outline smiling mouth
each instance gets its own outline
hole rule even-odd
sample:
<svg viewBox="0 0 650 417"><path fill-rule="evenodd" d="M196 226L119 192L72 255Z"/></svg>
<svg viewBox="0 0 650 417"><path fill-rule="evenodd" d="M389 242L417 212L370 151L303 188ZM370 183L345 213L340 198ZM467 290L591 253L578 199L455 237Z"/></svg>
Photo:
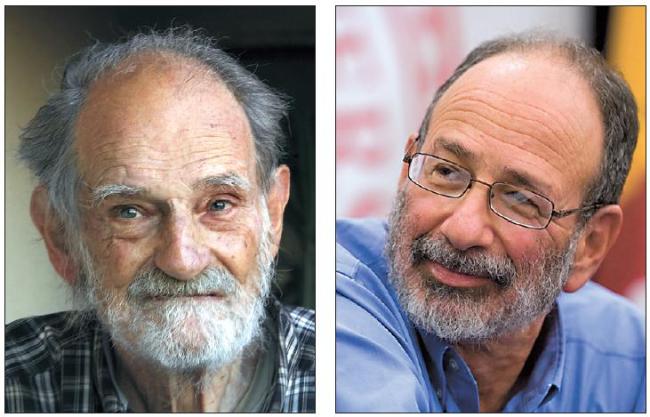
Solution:
<svg viewBox="0 0 650 417"><path fill-rule="evenodd" d="M425 264L427 268L435 280L445 285L460 288L474 288L484 286L494 282L493 280L487 277L472 275L468 275L450 270L438 263L433 261L427 261Z"/></svg>

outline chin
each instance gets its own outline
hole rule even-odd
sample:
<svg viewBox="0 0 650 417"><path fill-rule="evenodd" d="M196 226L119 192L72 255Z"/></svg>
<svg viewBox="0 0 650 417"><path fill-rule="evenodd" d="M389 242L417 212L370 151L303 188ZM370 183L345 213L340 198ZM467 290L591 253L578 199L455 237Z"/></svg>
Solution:
<svg viewBox="0 0 650 417"><path fill-rule="evenodd" d="M190 300L172 300L164 302L156 302L156 306L145 305L121 309L109 308L110 313L105 315L112 338L125 351L160 368L176 371L189 371L201 369L218 369L236 360L248 346L252 344L261 334L261 322L264 316L263 304L260 299L253 299L251 303L243 302L234 308L223 302L198 301Z"/></svg>
<svg viewBox="0 0 650 417"><path fill-rule="evenodd" d="M474 288L456 288L440 283L430 276L421 274L410 268L405 280L397 279L398 283L397 289L400 302L410 319L420 328L437 336L450 343L479 343L495 339L528 326L535 320L549 312L553 305L554 295L550 294L542 298L539 293L520 286L513 286L505 288L490 285Z"/></svg>

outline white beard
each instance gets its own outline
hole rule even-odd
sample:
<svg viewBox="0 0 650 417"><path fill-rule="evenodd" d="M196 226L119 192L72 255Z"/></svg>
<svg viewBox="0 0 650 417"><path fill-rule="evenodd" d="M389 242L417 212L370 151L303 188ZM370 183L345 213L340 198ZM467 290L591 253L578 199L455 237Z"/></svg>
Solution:
<svg viewBox="0 0 650 417"><path fill-rule="evenodd" d="M101 288L102 277L95 267L89 252L83 243L78 241L75 246L82 272L75 293L76 301L84 306L94 309L102 323L107 329L117 346L136 357L161 368L181 372L203 369L216 370L236 360L248 345L260 337L265 313L265 301L268 296L274 271L270 222L266 203L262 201L262 222L257 260L257 269L254 275L248 278L249 289L243 285L224 268L212 267L216 282L226 295L219 299L183 297L171 297L155 300L129 296L134 283L139 282L135 289L146 287L153 292L158 288L181 288L182 283L151 267L137 273L126 294L120 294ZM165 282L158 286L158 280L147 281L146 273L166 275ZM198 289L203 281L200 275L185 285Z"/></svg>
<svg viewBox="0 0 650 417"><path fill-rule="evenodd" d="M135 305L117 301L107 303L103 320L116 344L133 355L147 360L162 368L183 371L205 368L218 369L234 361L250 343L260 335L261 323L264 316L264 306L263 297L249 295L242 291L235 297L231 297L227 300L195 300L191 298L172 299L165 301L150 301Z"/></svg>

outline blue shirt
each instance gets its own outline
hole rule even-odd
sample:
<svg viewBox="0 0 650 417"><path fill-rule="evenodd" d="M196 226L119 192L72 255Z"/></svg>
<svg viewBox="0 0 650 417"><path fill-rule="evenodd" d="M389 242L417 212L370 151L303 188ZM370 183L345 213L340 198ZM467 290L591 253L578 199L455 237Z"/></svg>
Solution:
<svg viewBox="0 0 650 417"><path fill-rule="evenodd" d="M387 277L387 264L383 253L387 230L386 222L378 220L337 221L336 274L336 412L479 412L479 396L476 382L470 370L458 353L435 335L416 329L398 303L396 293ZM643 318L634 306L623 298L594 283L589 283L573 294L562 293L545 322L543 345L529 375L522 388L509 399L502 411L511 412L645 412L645 342ZM424 361L430 362L431 376Z"/></svg>

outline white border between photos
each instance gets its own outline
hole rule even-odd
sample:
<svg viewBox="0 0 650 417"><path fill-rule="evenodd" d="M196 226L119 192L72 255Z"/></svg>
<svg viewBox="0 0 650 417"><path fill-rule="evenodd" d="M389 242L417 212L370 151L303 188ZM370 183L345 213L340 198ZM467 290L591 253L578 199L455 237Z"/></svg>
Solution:
<svg viewBox="0 0 650 417"><path fill-rule="evenodd" d="M335 7L324 6L322 1L316 10L316 173L316 329L316 355L317 359L316 374L316 408L318 416L332 416L335 411L335 236L335 58Z"/></svg>

